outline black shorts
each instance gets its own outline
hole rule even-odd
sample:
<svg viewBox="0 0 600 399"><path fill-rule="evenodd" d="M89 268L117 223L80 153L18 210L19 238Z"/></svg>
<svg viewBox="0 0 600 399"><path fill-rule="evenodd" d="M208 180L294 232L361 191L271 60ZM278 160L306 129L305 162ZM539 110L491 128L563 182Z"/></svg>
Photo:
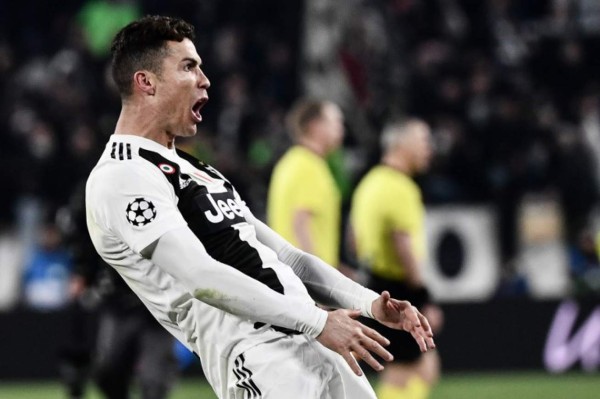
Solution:
<svg viewBox="0 0 600 399"><path fill-rule="evenodd" d="M418 345L410 333L389 328L369 318L362 321L370 327L376 330L381 334L390 340L390 345L386 348L394 357L394 362L399 363L412 363L418 360L422 354ZM420 293L416 293L413 289L409 288L407 284L403 282L387 280L371 275L369 279L368 287L379 294L383 291L388 291L392 298L409 301L420 310L430 301L422 296Z"/></svg>

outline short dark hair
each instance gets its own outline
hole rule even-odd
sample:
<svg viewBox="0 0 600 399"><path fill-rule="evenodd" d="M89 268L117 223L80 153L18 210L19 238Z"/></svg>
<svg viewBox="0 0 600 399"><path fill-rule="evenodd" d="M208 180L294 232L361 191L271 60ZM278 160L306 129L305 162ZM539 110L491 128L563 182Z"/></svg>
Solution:
<svg viewBox="0 0 600 399"><path fill-rule="evenodd" d="M323 108L327 102L322 100L312 99L301 99L294 104L287 116L287 121L288 127L294 139L300 139L306 132L307 126L313 121L319 118L323 115Z"/></svg>
<svg viewBox="0 0 600 399"><path fill-rule="evenodd" d="M144 69L157 74L161 72L162 61L167 54L166 47L166 41L175 41L180 42L187 38L193 41L195 38L193 26L185 21L177 18L162 16L146 16L127 25L117 33L111 45L112 61L112 75L123 100L132 94L132 79L135 72Z"/></svg>

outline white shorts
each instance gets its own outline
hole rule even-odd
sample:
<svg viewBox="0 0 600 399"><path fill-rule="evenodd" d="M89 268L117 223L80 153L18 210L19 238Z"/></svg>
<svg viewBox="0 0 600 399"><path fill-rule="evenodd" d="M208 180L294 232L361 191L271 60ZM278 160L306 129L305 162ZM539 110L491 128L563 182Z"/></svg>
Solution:
<svg viewBox="0 0 600 399"><path fill-rule="evenodd" d="M324 347L314 339L303 335L290 335L258 345L230 360L228 375L228 395L225 399L376 399L376 395L365 376L357 377L340 355Z"/></svg>

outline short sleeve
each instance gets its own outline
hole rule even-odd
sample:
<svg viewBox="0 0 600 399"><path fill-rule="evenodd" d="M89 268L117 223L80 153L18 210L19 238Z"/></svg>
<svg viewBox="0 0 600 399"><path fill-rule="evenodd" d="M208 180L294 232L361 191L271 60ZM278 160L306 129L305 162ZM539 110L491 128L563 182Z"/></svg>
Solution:
<svg viewBox="0 0 600 399"><path fill-rule="evenodd" d="M318 208L320 203L322 200L318 194L318 187L313 180L312 182L308 180L304 182L298 182L292 187L291 192L291 196L295 205L297 210L300 209L305 209L312 210Z"/></svg>
<svg viewBox="0 0 600 399"><path fill-rule="evenodd" d="M388 201L383 205L387 212L387 217L390 222L391 229L406 232L410 232L419 226L421 215L418 208L418 198L415 197L415 193L405 184L403 184L393 187L393 195L381 196Z"/></svg>
<svg viewBox="0 0 600 399"><path fill-rule="evenodd" d="M282 196L293 205L294 209L305 209L312 210L318 208L322 200L320 197L320 181L321 173L314 165L308 162L297 165L297 168L293 169L284 183L286 193Z"/></svg>
<svg viewBox="0 0 600 399"><path fill-rule="evenodd" d="M94 198L92 212L96 214L106 229L118 237L131 248L138 253L170 230L187 225L177 206L177 198L172 187L165 177L151 167L131 162L127 165L116 167L97 177L97 182L89 187L93 192L90 198Z"/></svg>

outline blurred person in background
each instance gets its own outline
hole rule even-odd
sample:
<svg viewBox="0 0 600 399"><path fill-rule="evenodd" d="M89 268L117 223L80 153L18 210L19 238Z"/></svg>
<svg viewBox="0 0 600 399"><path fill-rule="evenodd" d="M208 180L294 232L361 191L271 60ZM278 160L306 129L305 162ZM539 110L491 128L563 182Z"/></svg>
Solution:
<svg viewBox="0 0 600 399"><path fill-rule="evenodd" d="M276 164L272 174L268 195L267 212L268 224L290 243L307 252L317 256L335 267L339 267L339 253L341 222L341 196L325 158L342 144L344 133L344 120L342 112L337 105L329 101L311 100L301 100L294 105L288 116L289 127L295 143Z"/></svg>
<svg viewBox="0 0 600 399"><path fill-rule="evenodd" d="M384 128L381 141L383 154L381 163L370 170L359 183L353 197L351 216L353 244L359 261L368 267L370 273L368 286L378 292L386 290L396 297L409 298L430 320L434 331L441 327L442 311L432 303L423 279L422 270L426 254L425 221L425 211L419 188L412 177L428 169L431 157L430 128L423 120L409 119L402 122L391 123ZM394 356L394 360L382 373L377 393L379 399L422 399L428 397L431 386L438 380L440 366L437 352L422 353L404 333L372 325L391 340L390 351Z"/></svg>
<svg viewBox="0 0 600 399"><path fill-rule="evenodd" d="M122 108L115 130L86 184L86 209L88 230L97 251L123 278L157 320L174 336L201 357L205 376L219 397L307 398L328 394L337 398L374 398L375 394L351 353L355 352L377 371L383 368L370 352L391 361L384 347L388 340L354 319L362 313L390 326L410 331L423 351L435 346L427 320L409 302L392 299L386 291L380 295L353 282L319 259L293 247L253 215L230 182L217 170L175 148L175 138L195 136L210 83L201 68L203 64L194 46L194 27L182 20L168 17L149 16L128 25L113 40L113 76L121 94ZM309 292L323 304L342 308L331 312L318 308Z"/></svg>
<svg viewBox="0 0 600 399"><path fill-rule="evenodd" d="M109 55L111 41L114 36L121 28L141 15L140 6L141 1L135 0L91 0L85 2L82 6L77 15L77 19L84 31L88 49L93 56L103 59Z"/></svg>
<svg viewBox="0 0 600 399"><path fill-rule="evenodd" d="M24 290L24 300L26 305L34 309L49 311L64 308L68 302L68 282L72 267L72 261L63 243L63 238L55 223L45 223L40 230L38 242L25 269L23 278Z"/></svg>

